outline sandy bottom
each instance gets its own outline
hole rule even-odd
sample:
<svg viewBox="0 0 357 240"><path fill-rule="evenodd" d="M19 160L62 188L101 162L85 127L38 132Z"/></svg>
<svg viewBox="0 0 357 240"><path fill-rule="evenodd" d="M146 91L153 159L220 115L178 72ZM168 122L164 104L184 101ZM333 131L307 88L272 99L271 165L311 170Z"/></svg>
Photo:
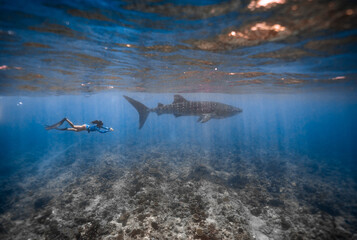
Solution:
<svg viewBox="0 0 357 240"><path fill-rule="evenodd" d="M290 156L285 157L262 151L254 155L238 151L224 149L204 150L198 147L185 145L175 146L158 145L154 146L139 146L135 144L97 149L76 146L77 152L73 152L74 146L56 153L52 153L39 164L28 165L12 177L1 180L2 207L0 217L0 239L104 239L108 240L135 239L159 240L164 239L357 239L357 186L352 174L342 171L339 167L326 164L317 164L307 158Z"/></svg>

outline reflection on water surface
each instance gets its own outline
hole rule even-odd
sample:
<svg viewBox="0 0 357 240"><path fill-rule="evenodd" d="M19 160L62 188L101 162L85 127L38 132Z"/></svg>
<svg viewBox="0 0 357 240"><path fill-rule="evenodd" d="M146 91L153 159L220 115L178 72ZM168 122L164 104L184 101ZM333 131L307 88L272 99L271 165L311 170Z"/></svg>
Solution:
<svg viewBox="0 0 357 240"><path fill-rule="evenodd" d="M192 3L167 1L77 2L63 1L56 3L43 1L19 4L11 1L5 1L0 10L0 86L3 93L12 94L16 92L39 91L45 93L55 93L94 92L104 90L159 92L212 92L235 93L255 91L298 91L300 84L311 90L330 88L332 84L324 85L332 79L334 86L353 89L355 85L356 53L356 39L355 26L357 6L353 1L315 1L253 0L249 1L213 1ZM259 76L249 77L258 73L263 73Z"/></svg>

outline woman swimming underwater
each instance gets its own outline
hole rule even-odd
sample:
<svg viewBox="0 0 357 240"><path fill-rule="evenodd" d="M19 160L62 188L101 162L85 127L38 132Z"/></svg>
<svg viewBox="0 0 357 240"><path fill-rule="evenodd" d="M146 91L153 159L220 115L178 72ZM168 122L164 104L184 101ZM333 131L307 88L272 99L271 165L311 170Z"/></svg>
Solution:
<svg viewBox="0 0 357 240"><path fill-rule="evenodd" d="M97 131L101 133L106 133L110 131L114 131L114 129L112 128L105 127L103 126L103 122L100 120L95 120L90 123L94 124L96 125L90 125L86 124L80 125L74 125L69 119L65 118L64 118L59 122L50 126L45 126L46 130L57 129L55 130L69 131L73 131L78 132L87 130L89 134L91 132ZM59 128L64 122L64 121L68 122L68 124L72 127L68 128Z"/></svg>

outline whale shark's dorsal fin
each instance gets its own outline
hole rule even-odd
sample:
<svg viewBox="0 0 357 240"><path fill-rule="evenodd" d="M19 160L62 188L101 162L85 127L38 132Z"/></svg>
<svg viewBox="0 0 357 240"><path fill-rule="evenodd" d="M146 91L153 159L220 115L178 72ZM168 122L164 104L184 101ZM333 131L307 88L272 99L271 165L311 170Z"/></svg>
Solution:
<svg viewBox="0 0 357 240"><path fill-rule="evenodd" d="M180 95L174 95L174 99L173 103L187 102L187 100L183 97Z"/></svg>

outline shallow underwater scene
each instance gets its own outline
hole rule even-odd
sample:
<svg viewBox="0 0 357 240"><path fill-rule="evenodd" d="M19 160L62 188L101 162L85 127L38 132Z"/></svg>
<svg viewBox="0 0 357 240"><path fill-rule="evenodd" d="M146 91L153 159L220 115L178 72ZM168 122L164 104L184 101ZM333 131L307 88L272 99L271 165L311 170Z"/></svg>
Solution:
<svg viewBox="0 0 357 240"><path fill-rule="evenodd" d="M113 240L136 239L158 240L165 239L296 239L357 239L357 24L357 4L353 1L301 0L182 1L168 0L128 1L91 0L85 1L19 1L0 0L0 239L98 239Z"/></svg>

